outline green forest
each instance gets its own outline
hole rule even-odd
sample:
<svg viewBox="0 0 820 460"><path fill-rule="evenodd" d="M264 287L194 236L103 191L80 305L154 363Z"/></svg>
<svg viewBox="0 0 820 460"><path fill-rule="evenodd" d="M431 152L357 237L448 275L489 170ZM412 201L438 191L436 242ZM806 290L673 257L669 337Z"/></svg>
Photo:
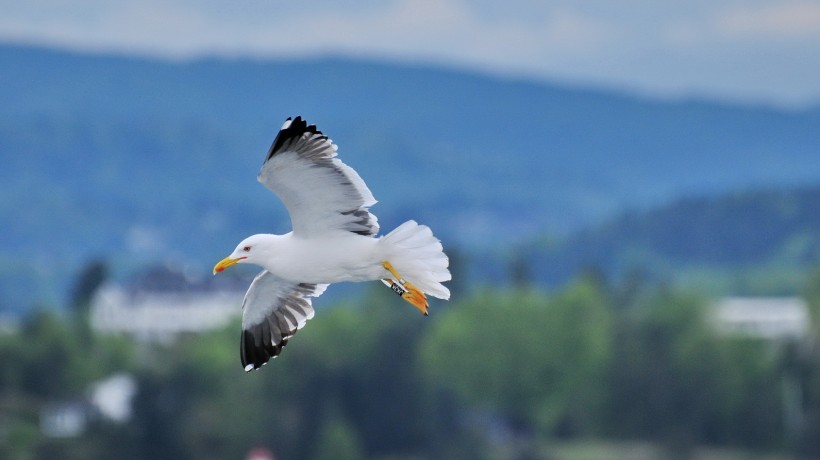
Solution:
<svg viewBox="0 0 820 460"><path fill-rule="evenodd" d="M101 272L90 271L76 282L71 309L64 315L46 307L27 317L19 327L0 331L0 458L121 459L191 459L244 458L252 449L265 448L281 459L559 458L550 447L569 440L649 441L660 458L687 458L702 446L815 458L820 454L820 346L812 340L806 343L774 342L717 334L709 321L709 301L695 292L638 282L610 283L594 273L583 274L561 289L547 292L523 283L503 290L483 289L434 306L426 319L385 290L374 287L358 302L319 307L316 316L290 343L281 356L256 372L244 374L238 360L238 323L208 333L187 336L163 345L140 344L124 337L98 335L88 326L88 304ZM119 424L95 417L80 436L64 438L43 437L37 420L44 405L83 398L92 382L121 371L133 375L138 385L129 422ZM820 319L820 275L814 275L804 289L816 334ZM784 414L784 388L790 382L803 390L797 418Z"/></svg>

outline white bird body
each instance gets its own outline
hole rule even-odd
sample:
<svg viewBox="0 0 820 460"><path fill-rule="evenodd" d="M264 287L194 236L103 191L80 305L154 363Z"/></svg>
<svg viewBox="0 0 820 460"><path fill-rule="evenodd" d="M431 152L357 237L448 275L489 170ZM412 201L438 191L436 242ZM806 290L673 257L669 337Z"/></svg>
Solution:
<svg viewBox="0 0 820 460"><path fill-rule="evenodd" d="M257 369L279 354L288 341L314 314L310 298L320 296L331 283L380 280L426 315L428 306L425 294L448 300L451 292L441 283L451 279L448 260L439 241L428 227L409 220L386 235L378 238L378 220L368 209L377 202L359 175L336 157L337 147L314 126L297 117L284 123L269 151L257 178L262 184L281 198L290 215L294 231L283 235L265 234L252 235L241 242L232 253L213 267L215 274L237 263L252 263L264 269L254 280L244 298L240 355L245 371Z"/></svg>
<svg viewBox="0 0 820 460"><path fill-rule="evenodd" d="M385 248L381 240L348 232L336 232L325 237L301 238L290 232L284 235L264 234L253 235L239 244L240 250L236 255L241 258L241 248L249 245L254 248L254 255L259 254L265 257L246 259L246 263L255 263L279 278L296 283L329 284L340 282L357 282L379 280L391 275L383 267Z"/></svg>

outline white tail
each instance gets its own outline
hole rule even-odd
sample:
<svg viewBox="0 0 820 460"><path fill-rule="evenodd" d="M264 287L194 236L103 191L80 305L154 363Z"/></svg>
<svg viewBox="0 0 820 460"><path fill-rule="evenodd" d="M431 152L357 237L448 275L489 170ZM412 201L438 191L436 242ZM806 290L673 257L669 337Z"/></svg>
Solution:
<svg viewBox="0 0 820 460"><path fill-rule="evenodd" d="M451 275L448 269L449 259L443 251L442 243L433 234L430 228L411 220L402 224L388 234L381 238L380 243L387 246L385 250L388 255L388 259L399 274L426 294L442 299L449 299L451 291L440 283L451 280Z"/></svg>

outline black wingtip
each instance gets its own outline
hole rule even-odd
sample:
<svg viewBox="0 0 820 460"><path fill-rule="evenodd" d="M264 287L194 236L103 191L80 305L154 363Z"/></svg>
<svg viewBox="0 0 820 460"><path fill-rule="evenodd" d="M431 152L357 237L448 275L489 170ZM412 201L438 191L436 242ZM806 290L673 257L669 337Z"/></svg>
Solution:
<svg viewBox="0 0 820 460"><path fill-rule="evenodd" d="M243 330L240 345L240 350L241 362L244 370L247 372L257 369L269 361L272 356L266 351L263 344L257 345L254 334L251 330Z"/></svg>
<svg viewBox="0 0 820 460"><path fill-rule="evenodd" d="M317 129L316 125L308 125L306 121L299 114L294 118L288 117L280 129L269 150L264 161L268 160L285 146L292 140L301 137L305 132L322 136L322 132Z"/></svg>
<svg viewBox="0 0 820 460"><path fill-rule="evenodd" d="M272 344L270 337L270 329L266 327L268 323L264 322L249 329L243 330L240 342L240 356L243 369L248 372L258 369L279 355L287 344L289 339L296 331L292 331L285 336L279 344Z"/></svg>

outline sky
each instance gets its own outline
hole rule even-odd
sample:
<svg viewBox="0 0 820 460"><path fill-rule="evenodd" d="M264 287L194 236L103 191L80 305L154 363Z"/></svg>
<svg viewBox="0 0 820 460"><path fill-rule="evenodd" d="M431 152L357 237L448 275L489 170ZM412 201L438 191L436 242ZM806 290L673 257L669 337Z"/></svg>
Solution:
<svg viewBox="0 0 820 460"><path fill-rule="evenodd" d="M48 0L22 1L0 0L0 41L53 46L84 51L125 53L186 60L204 56L248 57L288 57L340 55L439 65L568 84L618 89L663 98L695 97L796 108L820 104L820 1L796 0L627 0L623 1L593 0L582 2L543 0L361 0L357 1L211 0Z"/></svg>

